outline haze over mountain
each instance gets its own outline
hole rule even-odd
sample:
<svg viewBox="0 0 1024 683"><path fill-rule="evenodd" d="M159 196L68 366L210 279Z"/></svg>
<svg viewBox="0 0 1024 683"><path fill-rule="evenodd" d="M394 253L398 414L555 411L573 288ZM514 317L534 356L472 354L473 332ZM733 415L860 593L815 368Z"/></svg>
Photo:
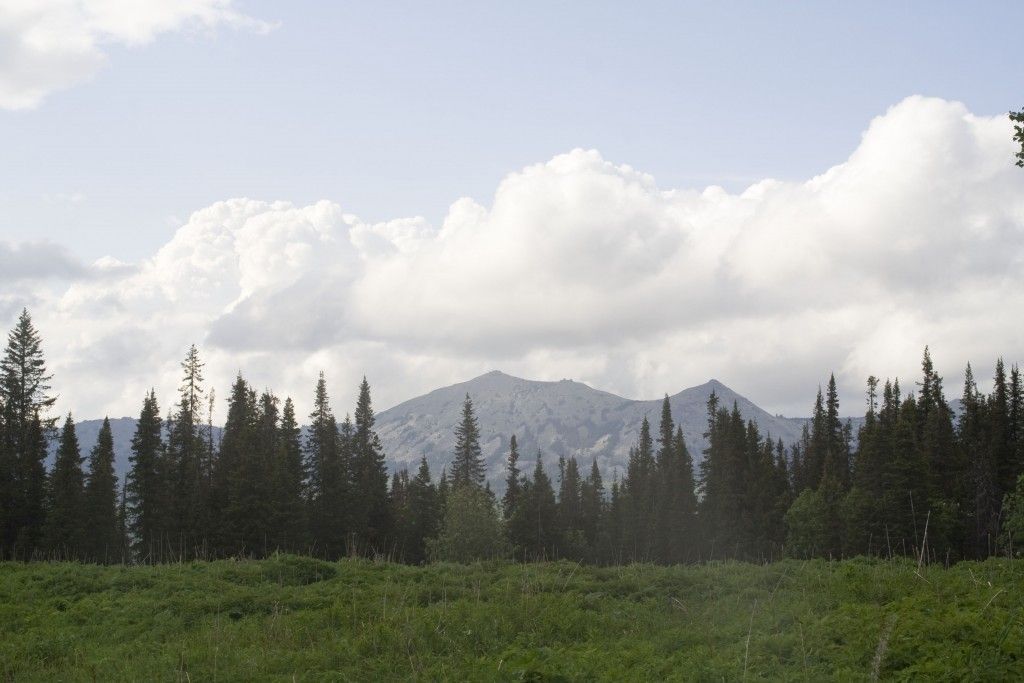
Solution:
<svg viewBox="0 0 1024 683"><path fill-rule="evenodd" d="M608 477L624 469L630 446L636 442L643 417L647 416L655 430L660 416L661 400L632 400L572 380L540 381L523 379L494 371L464 382L438 389L378 413L376 426L391 468L414 467L419 458L425 455L435 478L449 463L454 446L454 432L466 394L472 397L479 423L488 478L497 489L502 488L504 462L511 434L517 434L524 470L532 467L539 449L552 471L559 456L576 457L587 467L593 458ZM695 461L699 463L705 444L706 403L713 390L725 407L736 403L745 419L753 419L762 431L789 444L798 439L805 418L789 418L772 415L715 379L670 396L674 421L682 426L686 443ZM116 471L120 478L127 472L131 438L135 429L135 418L126 417L111 420L116 456ZM83 457L94 445L102 420L88 420L76 424ZM220 428L214 427L214 439L219 439ZM345 412L337 405L336 412Z"/></svg>

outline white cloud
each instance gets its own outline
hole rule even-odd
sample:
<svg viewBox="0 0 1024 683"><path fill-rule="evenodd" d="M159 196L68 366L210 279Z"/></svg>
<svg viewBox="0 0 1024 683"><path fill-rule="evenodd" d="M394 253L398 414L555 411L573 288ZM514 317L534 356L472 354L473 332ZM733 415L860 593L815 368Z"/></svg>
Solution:
<svg viewBox="0 0 1024 683"><path fill-rule="evenodd" d="M264 33L273 28L270 24L247 16L233 8L232 0L0 0L0 109L29 109L37 107L49 94L89 79L107 63L106 48L111 45L140 46L153 41L159 34L187 29L212 29L223 25Z"/></svg>
<svg viewBox="0 0 1024 683"><path fill-rule="evenodd" d="M859 392L867 375L915 374L921 348L930 343L941 370L954 378L969 359L985 367L998 355L1024 360L1024 335L1016 319L1024 308L1024 177L1013 164L1008 120L973 116L959 103L913 96L872 121L850 159L805 182L760 181L737 195L717 188L664 190L649 176L580 149L511 174L499 185L490 206L460 198L437 228L416 217L368 225L328 200L304 207L236 198L195 212L159 252L133 270L115 262L96 263L91 270L104 275L74 282L56 297L41 298L36 310L65 400L81 415L134 413L145 389L155 384L167 398L178 384L178 362L188 344L197 341L209 363L208 376L221 393L239 368L255 383L295 396L304 407L318 369L326 369L341 412L364 372L372 382L379 407L494 368L547 380L573 377L628 396L653 397L716 377L768 407L793 414L807 412L815 387L835 370L852 414L861 411Z"/></svg>

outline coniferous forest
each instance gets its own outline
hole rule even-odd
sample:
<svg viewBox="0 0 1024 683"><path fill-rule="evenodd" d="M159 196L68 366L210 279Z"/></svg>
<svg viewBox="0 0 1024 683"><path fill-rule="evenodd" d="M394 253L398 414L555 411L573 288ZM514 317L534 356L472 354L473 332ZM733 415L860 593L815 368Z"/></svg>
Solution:
<svg viewBox="0 0 1024 683"><path fill-rule="evenodd" d="M644 418L622 479L605 480L596 463L537 455L533 471L522 471L515 434L510 437L504 492L499 499L485 480L479 430L470 395L465 400L449 467L431 473L424 458L416 469L389 474L375 428L370 385L364 378L353 411L338 419L322 372L313 389L313 412L299 417L291 399L257 391L239 374L228 392L226 420L218 439L211 424L214 392L204 383L202 361L194 345L184 356L180 389L171 406L161 406L153 390L143 396L126 481L117 481L109 422L105 421L96 444L81 444L71 415L56 416L53 379L46 366L42 338L25 310L9 335L0 365L0 549L5 559L56 559L103 563L150 563L231 557L264 557L280 551L329 559L351 556L382 558L412 564L507 557L522 561L565 559L599 565L651 562L670 565L728 558L760 562L788 557L910 556L919 562L944 563L1016 553L1014 539L1024 536L1024 394L1020 370L996 360L991 394L980 393L969 365L955 415L927 348L916 382L867 378L864 418L856 432L842 419L834 376L818 392L799 443L788 445L744 421L736 405L722 405L714 394L707 403L706 449L698 466L672 416L667 396L656 424ZM47 467L49 442L56 440L56 452Z"/></svg>

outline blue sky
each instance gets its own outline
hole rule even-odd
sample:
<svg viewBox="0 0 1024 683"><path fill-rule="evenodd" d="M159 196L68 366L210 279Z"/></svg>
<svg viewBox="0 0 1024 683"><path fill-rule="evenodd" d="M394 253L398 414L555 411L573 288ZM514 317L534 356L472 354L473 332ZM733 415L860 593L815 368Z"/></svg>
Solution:
<svg viewBox="0 0 1024 683"><path fill-rule="evenodd" d="M236 2L244 14L277 24L267 35L226 26L165 32L144 46L107 45L109 63L90 81L55 92L34 110L0 112L0 240L47 239L67 246L87 260L106 255L133 261L151 254L196 209L235 195L303 204L327 197L368 221L419 215L439 224L451 202L465 195L487 204L505 174L577 147L600 149L605 158L650 172L663 187L698 187L716 183L736 191L761 178L807 178L842 160L855 148L868 121L908 95L922 94L962 101L976 114L996 114L1024 103L1015 48L1024 11L1020 3L477 3L398 3Z"/></svg>
<svg viewBox="0 0 1024 683"><path fill-rule="evenodd" d="M211 385L222 391L238 371L304 406L318 371L325 369L341 405L367 374L380 407L495 369L534 379L572 378L633 398L654 398L715 377L774 412L806 414L816 387L836 372L846 412L859 413L865 377L913 377L926 343L954 396L967 360L986 378L996 357L1024 362L1024 330L1006 321L1005 310L1024 310L1024 173L1014 167L1008 109L1024 106L1018 51L1021 3L558 3L278 3L237 0L0 0L0 331L27 305L42 330L64 409L86 417L134 414L145 390L155 385L165 403L178 385L179 360L190 343L200 344Z"/></svg>

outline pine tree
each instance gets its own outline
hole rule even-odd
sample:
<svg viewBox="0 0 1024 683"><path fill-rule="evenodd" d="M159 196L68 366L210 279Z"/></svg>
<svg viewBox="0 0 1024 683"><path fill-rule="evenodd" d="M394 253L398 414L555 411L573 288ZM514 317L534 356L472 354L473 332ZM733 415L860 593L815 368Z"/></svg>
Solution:
<svg viewBox="0 0 1024 683"><path fill-rule="evenodd" d="M0 465L7 473L0 476L5 490L0 497L0 554L30 557L40 539L45 517L45 492L46 474L44 464L47 453L47 438L53 431L55 420L46 416L56 399L49 395L51 376L46 370L41 339L27 310L23 310L13 330L9 333L7 346L0 362L0 406L3 410L4 435L5 443L0 446Z"/></svg>
<svg viewBox="0 0 1024 683"><path fill-rule="evenodd" d="M114 472L114 437L111 432L111 420L103 417L103 423L99 430L95 445L89 455L89 471L85 484L85 493L83 515L85 530L83 541L84 555L92 561L106 563L121 560L121 536L118 529L118 479Z"/></svg>
<svg viewBox="0 0 1024 683"><path fill-rule="evenodd" d="M886 465L878 413L878 379L874 376L868 376L866 398L867 408L863 424L858 432L857 447L853 457L851 477L852 484L843 504L844 532L847 551L852 554L861 554L884 551L885 518L878 505L883 495L883 475Z"/></svg>
<svg viewBox="0 0 1024 683"><path fill-rule="evenodd" d="M527 561L551 559L562 544L558 532L558 510L555 496L550 479L543 468L542 455L538 452L533 478L524 481L521 494L521 502L509 524L509 536L517 557Z"/></svg>
<svg viewBox="0 0 1024 683"><path fill-rule="evenodd" d="M669 400L666 395L663 402L659 431L655 489L655 511L657 556L660 561L666 563L680 563L694 555L696 498L692 458L687 450L681 429L675 429Z"/></svg>
<svg viewBox="0 0 1024 683"><path fill-rule="evenodd" d="M84 478L81 455L74 422L69 412L61 430L58 449L48 484L48 507L45 528L45 544L49 556L64 560L81 558L83 549L84 523Z"/></svg>
<svg viewBox="0 0 1024 683"><path fill-rule="evenodd" d="M211 454L207 453L202 431L203 376L202 371L204 364L200 361L196 347L192 345L181 365L183 372L183 382L179 389L179 400L176 411L170 421L167 443L167 459L170 472L169 485L173 507L169 528L169 541L172 552L181 557L194 557L201 554L206 535L209 518L207 507L210 481L208 476Z"/></svg>
<svg viewBox="0 0 1024 683"><path fill-rule="evenodd" d="M420 564L426 561L428 540L436 537L440 531L441 514L437 491L431 480L429 468L425 458L421 458L417 475L409 482L408 505L411 528L405 548L405 561L415 564Z"/></svg>
<svg viewBox="0 0 1024 683"><path fill-rule="evenodd" d="M996 470L999 501L1005 494L1014 491L1018 472L1012 435L1010 387L1007 380L1003 359L999 358L996 364L993 391L988 403L989 430L992 455Z"/></svg>
<svg viewBox="0 0 1024 683"><path fill-rule="evenodd" d="M806 480L805 485L810 488L818 488L824 470L826 453L828 449L829 420L826 412L823 395L819 386L812 413L809 438L803 453Z"/></svg>
<svg viewBox="0 0 1024 683"><path fill-rule="evenodd" d="M968 507L968 491L965 485L968 468L962 450L957 447L952 412L944 396L942 380L934 368L929 349L925 347L922 363L922 378L917 410L917 445L921 451L919 459L926 473L925 493L927 497L926 517L929 521L928 545L955 559L961 557L964 551L965 536L961 512Z"/></svg>
<svg viewBox="0 0 1024 683"><path fill-rule="evenodd" d="M384 454L378 436L374 430L375 419L372 407L369 384L364 377L360 386L355 415L352 452L352 471L355 519L354 527L360 547L372 553L384 551L391 533L392 523L388 501L388 480Z"/></svg>
<svg viewBox="0 0 1024 683"><path fill-rule="evenodd" d="M557 523L561 544L559 555L571 559L582 560L587 550L583 532L582 505L581 497L582 491L582 482L577 461L573 458L569 458L560 469L560 476L557 512Z"/></svg>
<svg viewBox="0 0 1024 683"><path fill-rule="evenodd" d="M602 556L603 560L611 564L619 564L626 560L627 556L626 525L626 512L617 471L613 477L609 493L609 497L605 519L605 530L608 545L606 553Z"/></svg>
<svg viewBox="0 0 1024 683"><path fill-rule="evenodd" d="M512 518L521 493L521 473L518 467L519 456L516 436L514 433L510 439L510 448L507 463L506 490L502 502L503 517L506 521Z"/></svg>
<svg viewBox="0 0 1024 683"><path fill-rule="evenodd" d="M413 532L414 534L410 505L410 494L411 482L407 468L403 468L392 475L389 494L390 517L392 521L393 529L390 541L392 545L388 552L389 556L399 561L410 562L407 558L407 549L414 543Z"/></svg>
<svg viewBox="0 0 1024 683"><path fill-rule="evenodd" d="M696 486L693 461L685 442L681 427L677 427L673 443L675 452L671 510L677 526L670 543L668 561L675 562L694 561L699 555L700 539L698 535Z"/></svg>
<svg viewBox="0 0 1024 683"><path fill-rule="evenodd" d="M456 439L455 451L451 473L453 486L457 487L468 483L483 488L485 475L482 454L479 439L479 428L470 396L466 394L463 406L461 420L455 431Z"/></svg>
<svg viewBox="0 0 1024 683"><path fill-rule="evenodd" d="M345 554L348 546L349 520L348 480L349 472L344 461L352 440L352 426L347 418L340 432L330 407L325 378L321 371L316 388L313 411L310 415L310 425L306 440L304 456L308 475L307 496L313 541L317 552L334 559Z"/></svg>
<svg viewBox="0 0 1024 683"><path fill-rule="evenodd" d="M118 515L118 484L114 469L114 444L109 419L105 417L89 459L89 469L84 491L83 519L85 527L83 539L84 556L95 562L108 563L122 560L121 550L123 542Z"/></svg>
<svg viewBox="0 0 1024 683"><path fill-rule="evenodd" d="M303 493L304 469L301 442L301 431L296 418L294 405L291 398L286 398L283 406L277 442L278 446L274 470L274 484L273 491L275 506L274 513L275 517L274 526L276 530L276 546L292 552L303 550L306 546L306 523Z"/></svg>
<svg viewBox="0 0 1024 683"><path fill-rule="evenodd" d="M700 507L701 533L708 544L707 553L708 557L738 556L747 551L750 540L751 513L750 509L751 467L751 446L747 428L735 402L731 411L719 406L717 397L713 393L708 402L708 426L705 435L708 445L701 466L701 486L703 497Z"/></svg>
<svg viewBox="0 0 1024 683"><path fill-rule="evenodd" d="M585 546L588 550L586 557L590 562L598 562L608 554L610 541L606 527L606 511L604 487L602 477L595 458L588 476L584 481L581 488L580 504L581 514L581 527Z"/></svg>
<svg viewBox="0 0 1024 683"><path fill-rule="evenodd" d="M164 465L164 446L162 436L162 423L155 393L152 389L145 397L131 445L130 466L126 485L128 532L136 558L158 560L162 555L162 539L170 519L170 501L166 494L166 469Z"/></svg>
<svg viewBox="0 0 1024 683"><path fill-rule="evenodd" d="M656 474L654 482L654 518L655 526L654 533L655 555L661 562L670 563L677 561L678 549L682 532L679 527L681 516L676 509L676 488L678 484L675 480L678 474L676 462L676 450L674 440L674 425L669 398L666 394L663 401L659 426L658 447L655 468Z"/></svg>
<svg viewBox="0 0 1024 683"><path fill-rule="evenodd" d="M632 559L639 561L649 561L653 559L655 539L654 534L655 519L654 515L656 466L649 423L645 415L642 421L637 444L631 449L626 476L621 491L623 496L626 515L624 533L624 541Z"/></svg>
<svg viewBox="0 0 1024 683"><path fill-rule="evenodd" d="M249 491L253 485L254 459L257 445L256 424L257 419L254 393L239 373L234 381L228 399L228 410L222 434L219 454L213 478L213 492L211 499L213 514L217 521L212 540L221 555L253 554L255 540L249 532L254 512Z"/></svg>

